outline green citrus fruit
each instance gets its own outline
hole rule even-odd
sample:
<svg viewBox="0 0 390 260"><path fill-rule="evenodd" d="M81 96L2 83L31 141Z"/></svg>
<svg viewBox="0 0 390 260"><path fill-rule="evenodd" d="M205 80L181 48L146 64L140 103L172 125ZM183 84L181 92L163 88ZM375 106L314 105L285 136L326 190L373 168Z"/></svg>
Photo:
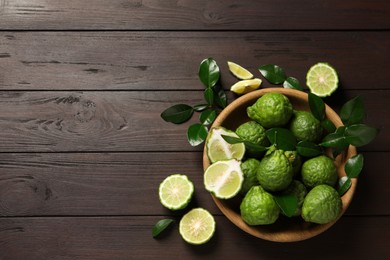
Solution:
<svg viewBox="0 0 390 260"><path fill-rule="evenodd" d="M204 184L206 189L214 194L218 198L224 199L228 199L234 197L241 189L244 178L241 168L241 162L234 159L230 159L232 160L219 161L209 166L206 170L204 174Z"/></svg>
<svg viewBox="0 0 390 260"><path fill-rule="evenodd" d="M333 186L336 184L338 176L337 174L337 170L334 163L332 159L324 155L321 155L308 160L302 165L301 173L302 175L302 181L307 187L312 188L318 185L323 184L327 184Z"/></svg>
<svg viewBox="0 0 390 260"><path fill-rule="evenodd" d="M257 168L259 167L260 163L261 162L256 159L252 158L250 158L245 161L241 163L241 169L243 173L244 179L240 193L245 194L249 191L251 187L258 185L259 185L257 178Z"/></svg>
<svg viewBox="0 0 390 260"><path fill-rule="evenodd" d="M253 186L248 192L242 201L240 205L240 211L242 219L249 225L262 225L271 224L275 222L279 216L280 210L278 206L274 200L272 195L264 190L261 186Z"/></svg>
<svg viewBox="0 0 390 260"><path fill-rule="evenodd" d="M215 221L212 215L206 210L202 208L195 208L190 211L181 218L179 225L179 230L180 234L185 241L191 244L198 245L203 244L210 240L213 235L215 231L216 225Z"/></svg>
<svg viewBox="0 0 390 260"><path fill-rule="evenodd" d="M324 97L329 96L338 88L338 76L336 71L333 67L326 63L317 63L311 67L307 73L306 78L306 83L312 93L320 97Z"/></svg>
<svg viewBox="0 0 390 260"><path fill-rule="evenodd" d="M273 192L280 191L288 187L293 179L293 172L292 167L290 162L284 154L283 150L276 150L268 154L267 153L260 162L257 172L257 178L260 184L265 190Z"/></svg>
<svg viewBox="0 0 390 260"><path fill-rule="evenodd" d="M194 188L193 183L189 180L187 176L179 174L174 174L169 176L160 184L159 189L159 198L162 205L169 209L173 210L177 210L182 209L186 207L190 201L194 192Z"/></svg>
<svg viewBox="0 0 390 260"><path fill-rule="evenodd" d="M273 93L268 93L259 98L253 105L247 108L247 113L250 118L261 124L264 128L269 128L282 126L287 124L291 117L293 112L292 105L287 97L280 93L272 92Z"/></svg>
<svg viewBox="0 0 390 260"><path fill-rule="evenodd" d="M232 136L233 137L239 137L234 132L222 127L216 127L211 129L209 134L206 140L206 147L208 156L211 162L213 163L217 161L233 159L241 160L245 153L245 145L242 143L230 144L223 139L222 135Z"/></svg>
<svg viewBox="0 0 390 260"><path fill-rule="evenodd" d="M342 207L342 202L338 193L334 188L325 184L323 184L315 187L307 194L304 200L302 208L302 216L305 221L320 224L325 224L337 219L341 211Z"/></svg>
<svg viewBox="0 0 390 260"><path fill-rule="evenodd" d="M242 139L258 145L263 146L265 147L269 145L269 142L264 127L262 126L258 123L254 121L248 121L248 122L241 124L236 130L236 134ZM258 154L250 149L247 149L247 152L250 156L257 157Z"/></svg>
<svg viewBox="0 0 390 260"><path fill-rule="evenodd" d="M294 111L290 124L290 130L299 141L304 141L317 142L321 139L323 130L320 121L315 118L311 112L303 111Z"/></svg>
<svg viewBox="0 0 390 260"><path fill-rule="evenodd" d="M307 190L304 184L297 180L293 180L291 184L289 186L283 193L284 194L291 194L296 196L298 206L293 216L297 216L301 215L301 210L304 200L305 197L307 193Z"/></svg>

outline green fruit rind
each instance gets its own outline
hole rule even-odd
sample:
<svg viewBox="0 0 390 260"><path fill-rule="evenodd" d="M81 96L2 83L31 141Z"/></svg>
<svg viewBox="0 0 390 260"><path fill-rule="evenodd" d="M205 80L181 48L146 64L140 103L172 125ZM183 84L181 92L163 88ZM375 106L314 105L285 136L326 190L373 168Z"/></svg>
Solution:
<svg viewBox="0 0 390 260"><path fill-rule="evenodd" d="M340 213L342 209L342 201L338 193L334 188L328 185L324 184L315 187L307 194L303 203L301 216L305 221L320 224L325 224L330 222L336 220Z"/></svg>
<svg viewBox="0 0 390 260"><path fill-rule="evenodd" d="M247 111L248 117L254 120L262 125L263 127L268 128L278 127L286 125L289 121L291 117L293 112L293 108L291 103L287 97L280 93L272 92L266 94L261 97L251 106L247 107Z"/></svg>
<svg viewBox="0 0 390 260"><path fill-rule="evenodd" d="M241 194L245 194L254 186L259 185L257 178L257 168L259 167L260 163L261 162L256 159L252 158L250 158L245 161L241 163L241 169L243 173L244 179L242 185L241 191L240 192Z"/></svg>
<svg viewBox="0 0 390 260"><path fill-rule="evenodd" d="M274 199L272 195L264 190L261 186L253 186L248 192L242 201L240 205L240 211L242 219L249 225L264 225L273 224L277 220L279 216L280 210Z"/></svg>
<svg viewBox="0 0 390 260"><path fill-rule="evenodd" d="M304 183L308 188L312 188L316 186L321 184L325 184L329 185L333 187L336 183L338 178L337 169L332 159L325 155L321 155L308 160L304 163L303 163L301 171L303 184Z"/></svg>
<svg viewBox="0 0 390 260"><path fill-rule="evenodd" d="M302 141L317 142L322 138L323 129L319 120L317 120L311 112L303 111L294 111L294 115L293 115L291 120L289 129L294 135L298 141Z"/></svg>

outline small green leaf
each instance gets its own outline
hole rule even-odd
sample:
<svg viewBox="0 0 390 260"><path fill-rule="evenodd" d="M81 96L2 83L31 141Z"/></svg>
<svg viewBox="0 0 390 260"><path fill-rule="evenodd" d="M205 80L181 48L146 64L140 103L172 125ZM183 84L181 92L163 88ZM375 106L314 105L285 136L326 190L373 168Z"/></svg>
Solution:
<svg viewBox="0 0 390 260"><path fill-rule="evenodd" d="M267 148L263 146L257 144L251 143L253 142L246 141L238 137L236 137L225 135L221 135L224 140L230 144L244 143L245 147L255 153L258 152L262 152L267 150Z"/></svg>
<svg viewBox="0 0 390 260"><path fill-rule="evenodd" d="M167 122L171 122L177 124L183 123L184 122L191 118L192 114L193 114L194 110L191 106L184 104L179 104L172 106L165 110L161 113L161 118Z"/></svg>
<svg viewBox="0 0 390 260"><path fill-rule="evenodd" d="M207 136L208 132L208 131L207 127L201 124L193 124L188 128L187 135L188 141L192 146L196 146L204 142Z"/></svg>
<svg viewBox="0 0 390 260"><path fill-rule="evenodd" d="M299 79L297 79L293 77L288 77L283 83L283 87L286 88L294 89L298 90L303 91L303 87L300 84L298 80Z"/></svg>
<svg viewBox="0 0 390 260"><path fill-rule="evenodd" d="M263 65L259 67L259 70L260 72L270 83L275 84L279 84L283 83L286 79L287 78L285 73L283 69L277 65L267 64L268 65Z"/></svg>
<svg viewBox="0 0 390 260"><path fill-rule="evenodd" d="M201 63L199 69L199 78L206 88L212 88L218 81L220 77L220 71L218 66L216 62L211 58L207 58L209 59L204 59Z"/></svg>
<svg viewBox="0 0 390 260"><path fill-rule="evenodd" d="M208 104L198 104L200 105L196 105L192 108L196 111L199 112L201 112L207 109L209 106Z"/></svg>
<svg viewBox="0 0 390 260"><path fill-rule="evenodd" d="M348 126L349 125L362 123L363 120L365 115L364 108L363 99L359 96L345 103L341 109L340 113L340 117L343 123Z"/></svg>
<svg viewBox="0 0 390 260"><path fill-rule="evenodd" d="M296 211L298 207L298 201L295 195L291 194L288 194L284 195L274 195L274 199L277 204L284 214L288 217L292 217Z"/></svg>
<svg viewBox="0 0 390 260"><path fill-rule="evenodd" d="M364 158L362 154L358 154L348 159L346 163L344 168L347 176L350 178L357 178L363 168L364 160Z"/></svg>
<svg viewBox="0 0 390 260"><path fill-rule="evenodd" d="M309 93L308 96L309 105L311 112L314 116L314 117L320 121L323 121L325 118L325 104L321 98L316 95L312 93Z"/></svg>
<svg viewBox="0 0 390 260"><path fill-rule="evenodd" d="M297 144L296 148L297 152L302 156L307 157L314 157L319 155L323 153L323 152L322 148L318 145L312 142L306 141L301 141Z"/></svg>
<svg viewBox="0 0 390 260"><path fill-rule="evenodd" d="M218 91L215 87L216 94L214 94L214 100L217 105L222 108L225 108L227 105L227 96L223 88L219 88Z"/></svg>
<svg viewBox="0 0 390 260"><path fill-rule="evenodd" d="M335 133L327 134L329 135L325 136L320 144L320 145L324 147L328 147L337 148L346 147L348 144L345 139L344 135L336 132Z"/></svg>
<svg viewBox="0 0 390 260"><path fill-rule="evenodd" d="M321 122L322 127L329 133L332 133L336 131L336 127L333 122L326 118Z"/></svg>
<svg viewBox="0 0 390 260"><path fill-rule="evenodd" d="M291 151L295 150L296 145L297 141L294 135L290 130L283 128L271 128L266 131L266 134L270 142L271 143L277 146L277 149L279 149L287 151Z"/></svg>
<svg viewBox="0 0 390 260"><path fill-rule="evenodd" d="M379 129L365 125L366 124L355 124L347 127L346 126L345 133L345 139L348 143L357 147L363 146L369 143L376 137L379 132Z"/></svg>
<svg viewBox="0 0 390 260"><path fill-rule="evenodd" d="M214 92L212 88L207 88L206 90L205 88L204 94L204 98L209 105L213 105L214 103Z"/></svg>
<svg viewBox="0 0 390 260"><path fill-rule="evenodd" d="M337 191L338 191L339 195L341 196L346 193L349 189L351 187L352 183L350 178L346 176L340 178Z"/></svg>
<svg viewBox="0 0 390 260"><path fill-rule="evenodd" d="M200 122L204 125L209 125L213 123L217 115L215 110L210 109L202 112L200 116Z"/></svg>
<svg viewBox="0 0 390 260"><path fill-rule="evenodd" d="M152 235L154 238L156 237L170 225L175 220L171 219L161 219L163 220L159 220L155 225L152 230Z"/></svg>

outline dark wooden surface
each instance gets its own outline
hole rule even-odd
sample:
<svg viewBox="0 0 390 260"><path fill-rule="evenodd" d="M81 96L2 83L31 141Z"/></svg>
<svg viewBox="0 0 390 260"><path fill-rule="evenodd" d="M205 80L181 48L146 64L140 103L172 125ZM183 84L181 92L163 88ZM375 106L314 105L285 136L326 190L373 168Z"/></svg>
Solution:
<svg viewBox="0 0 390 260"><path fill-rule="evenodd" d="M387 160L390 155L389 113L390 89L388 81L390 69L390 1L352 1L248 1L211 1L105 0L83 1L0 0L0 259L120 259L143 258L178 259L205 258L285 259L293 257L306 258L386 259L390 258L390 211L388 206L390 174ZM283 244L268 242L249 236L230 223L215 206L202 184L202 147L193 148L186 141L186 129L196 118L182 125L172 125L161 120L160 113L169 106L178 103L196 104L202 101L202 86L197 77L198 62L209 56L215 57L221 68L223 86L227 89L236 81L227 71L226 60L232 60L256 72L258 65L270 63L284 67L289 74L304 82L307 69L317 61L327 61L336 67L341 79L341 88L325 101L337 110L343 102L357 95L363 96L367 113L366 122L381 129L381 133L373 143L360 149L365 157L365 166L352 204L340 221L327 232L307 241ZM191 205L205 207L214 214L217 222L217 234L208 244L196 247L188 245L179 237L177 224L159 239L152 239L151 230L157 220L168 216L179 220L182 212L173 213L163 208L158 201L157 187L167 175L177 172L187 174L195 183L195 198ZM229 93L229 102L236 97Z"/></svg>

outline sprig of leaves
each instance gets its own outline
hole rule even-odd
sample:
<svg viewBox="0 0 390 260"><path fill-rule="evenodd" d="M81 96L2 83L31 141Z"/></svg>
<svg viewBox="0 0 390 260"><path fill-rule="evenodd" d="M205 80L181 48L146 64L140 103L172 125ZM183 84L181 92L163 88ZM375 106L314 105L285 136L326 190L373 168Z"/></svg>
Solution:
<svg viewBox="0 0 390 260"><path fill-rule="evenodd" d="M223 88L218 84L220 77L220 70L215 60L211 58L207 58L200 63L198 75L205 88L203 95L206 104L200 104L193 106L185 104L180 104L174 105L168 108L161 113L161 117L164 121L179 124L186 122L193 116L194 112L198 112L201 113L199 117L199 123L196 123L189 126L187 132L187 138L190 145L195 146L199 145L205 141L208 133L208 127L213 123L219 112L227 106L227 97Z"/></svg>
<svg viewBox="0 0 390 260"><path fill-rule="evenodd" d="M302 91L304 89L303 88L297 79L293 77L287 77L285 72L283 68L282 68L277 65L270 64L266 64L259 67L260 72L266 80L273 84L280 85L278 84L283 84L284 89L285 88L289 88L298 90Z"/></svg>
<svg viewBox="0 0 390 260"><path fill-rule="evenodd" d="M338 191L339 195L342 196L351 187L352 183L351 179L353 178L357 178L361 172L363 168L364 160L364 158L362 154L358 154L348 159L346 163L344 168L346 175L339 180Z"/></svg>

